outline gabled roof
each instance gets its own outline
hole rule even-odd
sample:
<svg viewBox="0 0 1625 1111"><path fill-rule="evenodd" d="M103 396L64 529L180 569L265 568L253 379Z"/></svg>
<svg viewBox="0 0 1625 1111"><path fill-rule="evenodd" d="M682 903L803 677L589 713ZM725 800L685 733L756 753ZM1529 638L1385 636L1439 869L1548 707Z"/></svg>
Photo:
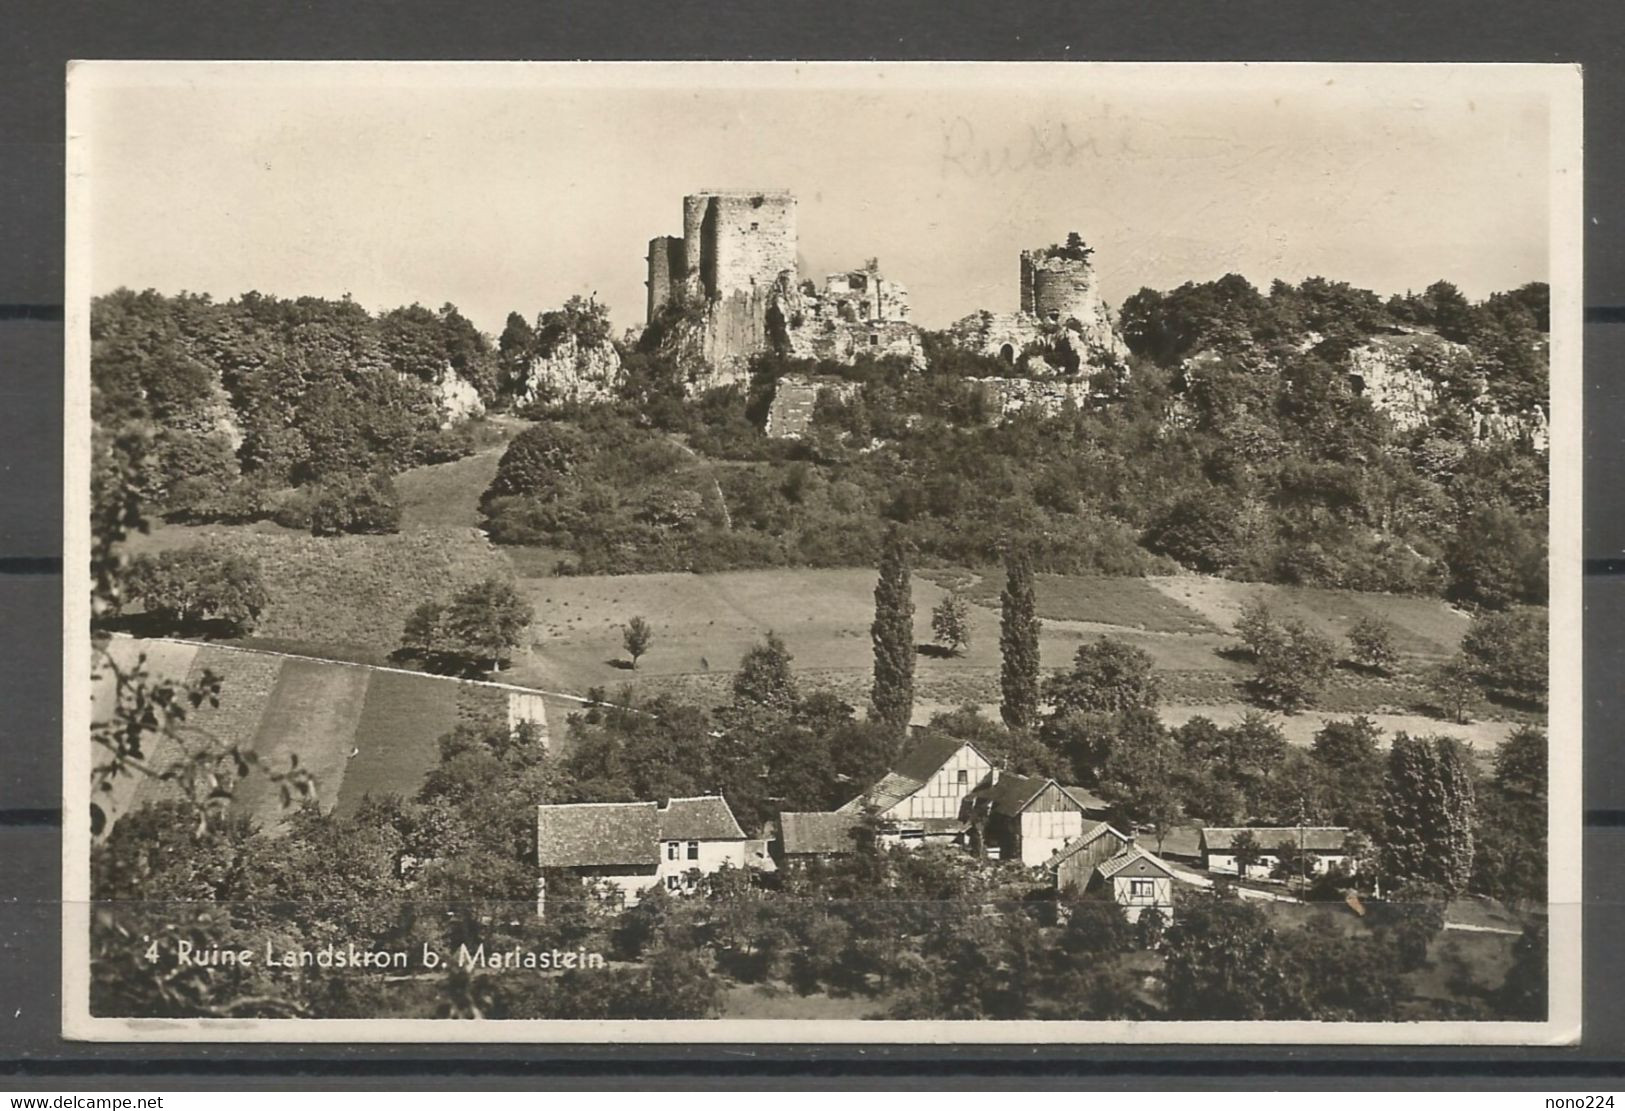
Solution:
<svg viewBox="0 0 1625 1111"><path fill-rule="evenodd" d="M1175 876L1173 869L1159 858L1137 845L1130 845L1121 852L1098 865L1097 870L1103 878L1110 879L1126 869L1138 863L1143 863L1163 872L1171 878Z"/></svg>
<svg viewBox="0 0 1625 1111"><path fill-rule="evenodd" d="M779 815L781 843L786 855L805 854L834 854L854 851L855 845L851 835L858 822L857 815L841 812L784 812Z"/></svg>
<svg viewBox="0 0 1625 1111"><path fill-rule="evenodd" d="M1345 827L1326 827L1304 826L1300 827L1207 827L1202 832L1203 845L1207 850L1225 852L1231 849L1236 838L1243 833L1251 833L1261 851L1273 851L1284 843L1308 851L1340 852L1345 850L1349 830Z"/></svg>
<svg viewBox="0 0 1625 1111"><path fill-rule="evenodd" d="M654 801L629 803L593 803L538 806L537 861L541 868L601 866L657 867L660 814Z"/></svg>
<svg viewBox="0 0 1625 1111"><path fill-rule="evenodd" d="M1068 794L1086 810L1105 811L1111 809L1110 804L1084 787L1073 785L1062 785L1061 789Z"/></svg>
<svg viewBox="0 0 1625 1111"><path fill-rule="evenodd" d="M659 812L659 840L746 840L746 836L724 798L720 796L700 796L688 798L672 798Z"/></svg>
<svg viewBox="0 0 1625 1111"><path fill-rule="evenodd" d="M944 735L926 735L917 741L900 756L893 769L894 773L924 783L933 776L962 748L968 746L982 755L970 742ZM990 762L983 756L984 762Z"/></svg>
<svg viewBox="0 0 1625 1111"><path fill-rule="evenodd" d="M1097 823L1059 848L1045 864L1049 867L1055 867L1098 840L1106 834L1112 835L1122 844L1127 844L1128 837L1105 821Z"/></svg>
<svg viewBox="0 0 1625 1111"><path fill-rule="evenodd" d="M976 789L968 797L987 801L991 812L1006 816L1020 815L1048 786L1053 786L1082 810L1105 811L1108 805L1083 788L1064 785L1044 776L1005 773L993 784Z"/></svg>
<svg viewBox="0 0 1625 1111"><path fill-rule="evenodd" d="M970 742L944 735L927 735L916 741L898 760L893 769L869 789L839 808L840 813L857 813L868 807L886 810L917 792L963 748L968 747L991 766L991 761Z"/></svg>

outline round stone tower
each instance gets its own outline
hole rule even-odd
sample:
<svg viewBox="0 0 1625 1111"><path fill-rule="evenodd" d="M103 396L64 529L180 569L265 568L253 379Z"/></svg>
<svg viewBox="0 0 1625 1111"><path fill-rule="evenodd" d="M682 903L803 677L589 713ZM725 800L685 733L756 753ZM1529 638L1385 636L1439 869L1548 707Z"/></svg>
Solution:
<svg viewBox="0 0 1625 1111"><path fill-rule="evenodd" d="M1047 322L1064 323L1068 320L1089 321L1098 312L1100 302L1089 250L1080 243L1074 245L1023 251L1021 257L1021 310Z"/></svg>

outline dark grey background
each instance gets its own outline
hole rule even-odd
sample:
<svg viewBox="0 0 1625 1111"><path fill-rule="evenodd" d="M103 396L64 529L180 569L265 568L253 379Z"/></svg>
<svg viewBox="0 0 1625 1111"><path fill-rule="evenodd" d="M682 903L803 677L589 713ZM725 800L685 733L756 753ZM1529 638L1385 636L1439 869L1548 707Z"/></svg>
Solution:
<svg viewBox="0 0 1625 1111"><path fill-rule="evenodd" d="M1471 1085L1574 1093L1615 1087L1625 1068L1625 875L1625 759L1618 744L1619 680L1625 673L1625 523L1619 477L1625 474L1625 379L1613 371L1625 349L1625 255L1621 251L1621 110L1625 102L1625 7L1610 0L1546 2L1129 2L884 4L695 2L562 4L388 0L287 4L164 0L49 3L8 4L0 32L0 505L0 1071L0 1086L25 1091L323 1086L442 1088L635 1085L668 1087L959 1086L1458 1088ZM59 1039L60 619L64 67L69 58L855 59L1494 61L1582 62L1586 73L1586 643L1585 1036L1580 1048L1548 1049L1083 1046L1038 1048L758 1047L131 1046L66 1043Z"/></svg>

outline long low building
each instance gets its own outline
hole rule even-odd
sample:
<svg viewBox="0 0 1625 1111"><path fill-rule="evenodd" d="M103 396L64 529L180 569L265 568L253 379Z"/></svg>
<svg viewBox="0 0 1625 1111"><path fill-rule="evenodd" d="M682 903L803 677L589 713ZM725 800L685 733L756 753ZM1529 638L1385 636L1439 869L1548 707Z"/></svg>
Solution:
<svg viewBox="0 0 1625 1111"><path fill-rule="evenodd" d="M538 883L538 914L545 913L547 872L570 874L607 902L633 907L649 889L659 884L675 895L694 891L700 878L727 868L768 868L763 843L749 840L722 796L672 798L663 806L653 802L550 804L537 807L537 864L542 873Z"/></svg>
<svg viewBox="0 0 1625 1111"><path fill-rule="evenodd" d="M1256 858L1248 864L1245 878L1269 878L1282 860L1301 857L1310 875L1321 875L1334 868L1353 873L1357 866L1348 844L1350 830L1345 827L1310 826L1283 827L1206 827L1201 832L1202 866L1214 873L1239 875L1241 870L1237 859L1237 843L1249 834Z"/></svg>

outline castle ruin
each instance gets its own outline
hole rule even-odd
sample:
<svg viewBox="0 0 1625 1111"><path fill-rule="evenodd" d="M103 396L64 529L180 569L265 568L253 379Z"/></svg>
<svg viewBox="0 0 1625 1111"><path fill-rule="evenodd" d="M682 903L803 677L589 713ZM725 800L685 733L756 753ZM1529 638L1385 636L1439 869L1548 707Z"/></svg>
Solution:
<svg viewBox="0 0 1625 1111"><path fill-rule="evenodd" d="M906 320L909 309L906 288L882 276L874 259L860 269L827 275L822 289L798 278L796 197L786 190L707 190L683 198L683 236L661 236L649 241L646 316L652 325L671 306L685 311L662 341L697 389L743 380L751 356L771 348L793 356L852 363L860 354L901 355L923 366L923 352L916 328Z"/></svg>

